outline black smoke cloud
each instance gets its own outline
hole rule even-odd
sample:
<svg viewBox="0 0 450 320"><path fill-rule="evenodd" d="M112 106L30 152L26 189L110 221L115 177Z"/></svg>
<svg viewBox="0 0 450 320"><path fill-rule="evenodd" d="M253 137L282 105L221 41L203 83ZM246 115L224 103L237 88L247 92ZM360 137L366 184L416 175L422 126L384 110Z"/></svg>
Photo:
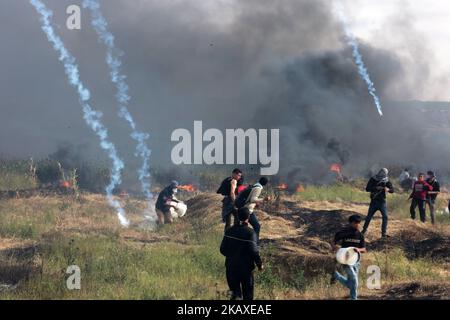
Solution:
<svg viewBox="0 0 450 320"><path fill-rule="evenodd" d="M132 99L130 109L140 127L149 132L153 166L163 166L170 162L170 133L177 128L192 128L193 120L203 120L204 127L227 128L281 128L281 176L291 176L293 171L298 180L324 180L330 162L345 162L345 169L352 174L360 174L374 164L384 165L409 163L421 166L428 164L441 168L445 165L416 154L449 154L442 141L427 140L423 132L423 114L385 105L385 117L380 119L352 60L351 53L343 44L341 27L332 14L329 1L283 0L250 0L218 3L232 13L233 18L225 24L206 10L203 1L108 0L101 2L117 44L124 52L123 71L128 77ZM2 53L0 80L1 100L0 137L0 152L2 156L44 156L53 152L63 142L82 147L83 158L106 159L94 136L84 123L75 93L67 84L62 67L39 27L38 17L27 1L6 0L0 3L0 49ZM109 82L103 48L89 24L89 13L82 11L82 31L70 31L65 28L65 7L81 1L47 0L46 4L54 10L57 29L78 61L82 78L93 94L93 107L104 111L104 121L128 166L127 171L133 182L135 168L139 167L127 126L116 115L113 86ZM424 74L415 71L428 69L422 52L414 62L419 68L410 71L411 59L405 61L394 53L362 42L362 53L382 101L414 98L415 89L421 85ZM413 37L395 33L399 41L411 42Z"/></svg>

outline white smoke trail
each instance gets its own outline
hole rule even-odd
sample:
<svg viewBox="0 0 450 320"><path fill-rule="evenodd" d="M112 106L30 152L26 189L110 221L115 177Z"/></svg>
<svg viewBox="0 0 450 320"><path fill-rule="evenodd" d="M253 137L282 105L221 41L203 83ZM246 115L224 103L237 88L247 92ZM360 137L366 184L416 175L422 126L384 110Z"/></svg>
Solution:
<svg viewBox="0 0 450 320"><path fill-rule="evenodd" d="M91 108L88 102L90 99L90 92L83 84L79 76L79 71L75 59L65 47L63 42L60 37L56 35L50 20L54 13L46 7L40 0L29 0L40 15L41 27L46 35L48 40L59 54L59 60L63 63L70 85L76 88L79 97L79 101L82 107L84 120L100 139L100 144L103 149L107 151L109 157L112 161L112 168L110 184L106 188L107 197L110 205L116 209L121 225L127 227L129 222L124 211L119 202L115 200L112 193L115 187L121 183L121 171L125 165L118 155L114 144L108 140L108 131L101 122L102 113Z"/></svg>
<svg viewBox="0 0 450 320"><path fill-rule="evenodd" d="M108 24L101 11L99 2L96 0L83 0L83 7L89 9L91 13L91 23L96 32L99 39L103 42L107 49L106 58L106 62L109 68L111 81L116 85L116 98L118 102L119 112L119 116L127 121L132 131L131 136L136 142L136 151L135 155L141 157L142 161L141 167L138 171L138 177L141 184L141 188L148 202L148 208L151 214L150 219L156 221L156 215L153 209L152 200L153 196L150 190L150 165L149 158L151 154L151 150L146 146L146 141L150 136L146 133L139 131L135 122L128 109L128 104L130 100L129 92L129 88L125 80L127 78L121 73L120 68L122 64L120 58L123 53L115 47L113 34L108 29Z"/></svg>
<svg viewBox="0 0 450 320"><path fill-rule="evenodd" d="M355 38L350 29L349 24L343 10L342 4L339 2L335 2L335 10L339 19L343 26L347 42L352 48L352 54L354 58L356 64L358 68L358 71L362 79L366 82L368 89L369 93L373 98L379 114L383 116L382 108L379 97L377 96L376 91L374 84L371 80L367 69L365 65L361 54L359 50L359 45Z"/></svg>

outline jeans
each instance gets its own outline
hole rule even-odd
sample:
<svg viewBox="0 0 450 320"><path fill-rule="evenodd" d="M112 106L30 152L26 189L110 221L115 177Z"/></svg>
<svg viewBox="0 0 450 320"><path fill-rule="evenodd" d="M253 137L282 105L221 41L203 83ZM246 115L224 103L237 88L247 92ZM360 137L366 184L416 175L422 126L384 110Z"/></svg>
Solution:
<svg viewBox="0 0 450 320"><path fill-rule="evenodd" d="M252 271L248 271L231 269L227 269L226 272L227 281L229 288L232 293L231 300L241 299L246 300L253 300L254 294L254 279Z"/></svg>
<svg viewBox="0 0 450 320"><path fill-rule="evenodd" d="M371 201L370 205L369 206L367 217L366 216L365 221L362 232L365 233L367 230L372 219L374 215L378 209L381 213L382 217L382 222L381 231L383 236L386 235L388 223L388 219L387 206L385 201Z"/></svg>
<svg viewBox="0 0 450 320"><path fill-rule="evenodd" d="M424 222L426 221L425 208L426 200L424 200L413 198L411 204L410 208L410 212L411 218L414 220L416 218L416 214L415 209L417 206L419 207L420 219L423 223Z"/></svg>
<svg viewBox="0 0 450 320"><path fill-rule="evenodd" d="M253 228L257 236L257 240L259 243L259 239L260 229L261 227L259 222L255 214L253 213L251 213L249 219L249 223Z"/></svg>
<svg viewBox="0 0 450 320"><path fill-rule="evenodd" d="M350 290L350 296L351 300L357 300L358 282L358 276L360 264L359 263L359 262L352 266L346 265L343 266L345 271L347 275L347 277L345 277L339 273L340 272L335 271L334 275L337 281L338 281L345 286Z"/></svg>
<svg viewBox="0 0 450 320"><path fill-rule="evenodd" d="M432 224L435 224L435 213L434 215L435 207L435 198L429 198L427 199L427 203L429 206L430 212L430 216Z"/></svg>
<svg viewBox="0 0 450 320"><path fill-rule="evenodd" d="M224 227L225 232L230 226L231 228L231 223L232 215L234 218L234 225L238 224L238 222L236 210L234 210L234 206L233 202L230 197L225 197L222 201L222 219L225 224L225 229Z"/></svg>

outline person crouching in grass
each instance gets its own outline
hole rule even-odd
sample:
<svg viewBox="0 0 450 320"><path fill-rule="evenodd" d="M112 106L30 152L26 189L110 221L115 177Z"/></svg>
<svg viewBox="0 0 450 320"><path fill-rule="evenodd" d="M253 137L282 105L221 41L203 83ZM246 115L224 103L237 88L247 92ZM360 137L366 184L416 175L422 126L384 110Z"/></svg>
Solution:
<svg viewBox="0 0 450 320"><path fill-rule="evenodd" d="M332 247L333 251L336 252L339 248L338 244L342 248L353 247L355 251L362 253L366 252L364 236L360 231L361 219L360 215L353 215L348 218L349 225L336 233ZM338 281L350 290L350 296L351 300L357 300L358 286L359 261L354 265L344 265L344 269L348 277L343 276L337 271L335 271L332 277L332 282Z"/></svg>
<svg viewBox="0 0 450 320"><path fill-rule="evenodd" d="M249 220L251 214L248 208L244 207L238 210L239 225L235 225L227 229L221 244L220 251L226 258L225 262L226 270L226 276L229 288L232 294L230 300L253 300L254 292L254 282L253 271L256 265L260 271L263 267L257 244L257 237L255 231L248 226Z"/></svg>

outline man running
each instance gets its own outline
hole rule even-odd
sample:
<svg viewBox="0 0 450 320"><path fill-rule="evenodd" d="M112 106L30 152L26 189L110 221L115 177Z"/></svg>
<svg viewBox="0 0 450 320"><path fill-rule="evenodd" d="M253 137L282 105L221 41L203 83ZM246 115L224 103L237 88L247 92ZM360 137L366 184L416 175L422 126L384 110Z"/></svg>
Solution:
<svg viewBox="0 0 450 320"><path fill-rule="evenodd" d="M368 211L367 217L366 217L362 233L365 234L374 215L378 211L380 211L382 216L382 224L381 229L382 237L386 238L387 236L388 216L386 200L386 192L390 193L394 193L394 189L392 184L389 180L388 175L388 169L383 168L375 176L370 179L366 187L366 191L370 192L370 196L371 200Z"/></svg>
<svg viewBox="0 0 450 320"><path fill-rule="evenodd" d="M338 244L343 248L353 247L357 252L362 253L366 252L364 236L359 230L361 222L361 217L358 215L353 215L348 218L349 225L336 233L332 247L335 253L339 249ZM332 282L336 280L340 282L350 290L350 296L351 300L357 300L358 288L359 261L354 265L344 265L344 269L348 277L345 277L337 271L334 272Z"/></svg>
<svg viewBox="0 0 450 320"><path fill-rule="evenodd" d="M222 220L225 224L224 230L227 230L231 225L231 220L233 215L234 219L234 225L238 224L238 220L236 215L237 211L234 204L236 198L238 182L242 176L242 171L236 167L232 172L231 176L224 179L216 193L223 195L224 197L222 201Z"/></svg>
<svg viewBox="0 0 450 320"><path fill-rule="evenodd" d="M258 182L251 187L252 188L248 197L247 196L245 207L249 209L250 213L249 223L252 226L256 233L258 241L259 243L259 236L261 227L259 222L255 213L254 215L254 210L257 205L267 201L271 200L269 196L263 197L265 198L260 198L263 188L268 183L268 179L265 177L261 177Z"/></svg>

